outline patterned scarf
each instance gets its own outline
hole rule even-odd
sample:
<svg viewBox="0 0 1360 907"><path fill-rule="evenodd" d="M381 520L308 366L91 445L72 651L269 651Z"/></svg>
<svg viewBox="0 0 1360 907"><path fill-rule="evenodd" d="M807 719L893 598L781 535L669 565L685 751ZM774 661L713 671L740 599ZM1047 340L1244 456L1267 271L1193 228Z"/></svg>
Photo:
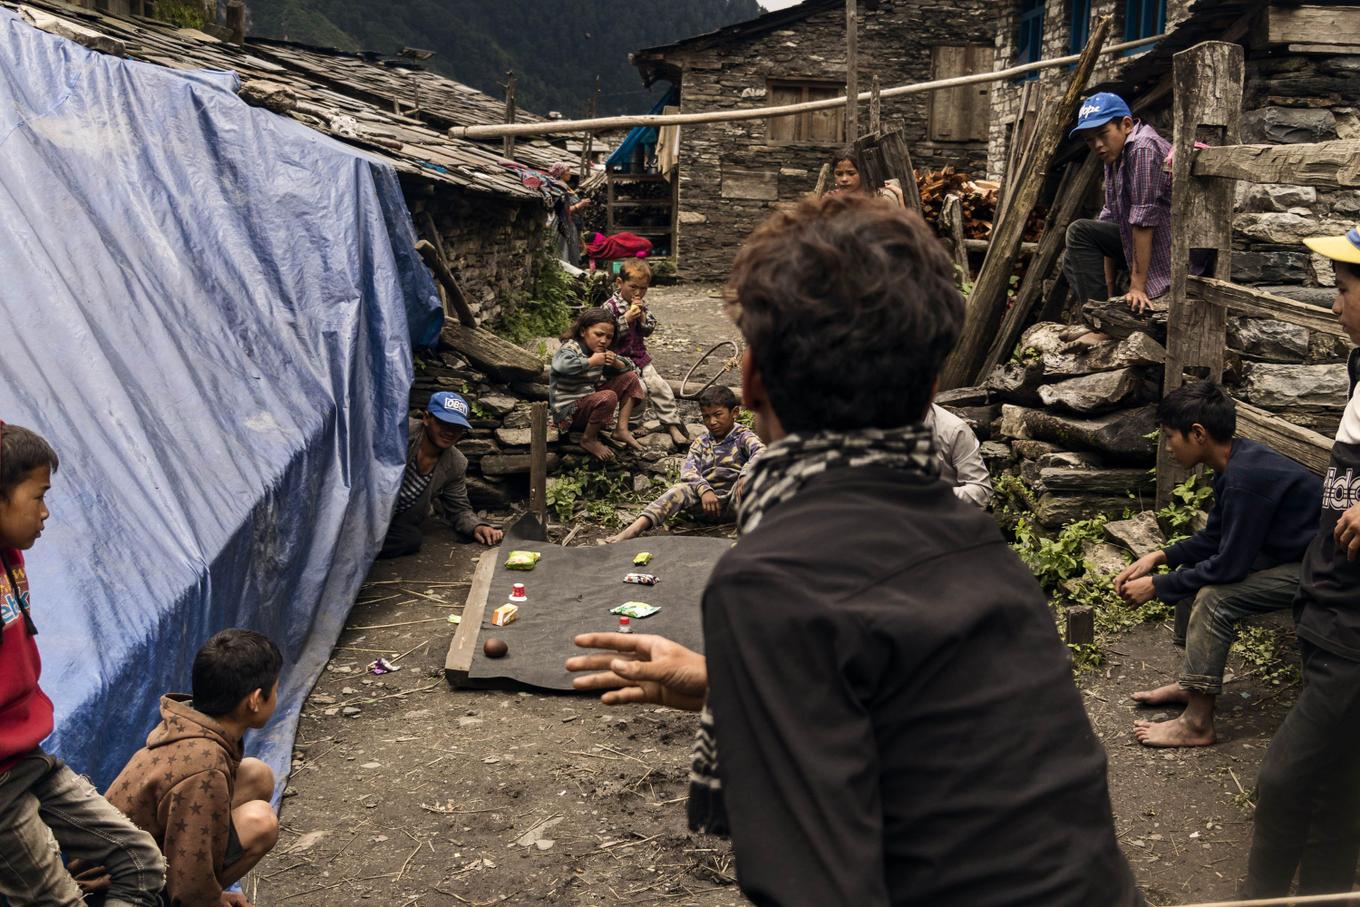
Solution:
<svg viewBox="0 0 1360 907"><path fill-rule="evenodd" d="M822 432L809 436L789 435L766 448L754 467L744 490L737 517L739 532L744 536L757 528L770 510L796 496L811 478L833 469L871 466L896 469L928 479L940 475L931 429L920 423L898 429L864 429L852 432ZM713 714L705 702L695 743L689 780L688 817L690 830L726 836L730 832L723 798Z"/></svg>

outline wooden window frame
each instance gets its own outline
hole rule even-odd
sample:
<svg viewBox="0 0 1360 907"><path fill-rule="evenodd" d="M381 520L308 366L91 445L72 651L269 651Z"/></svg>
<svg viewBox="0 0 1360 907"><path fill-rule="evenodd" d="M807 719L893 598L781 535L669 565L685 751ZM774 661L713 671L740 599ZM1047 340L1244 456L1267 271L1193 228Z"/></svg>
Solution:
<svg viewBox="0 0 1360 907"><path fill-rule="evenodd" d="M1167 0L1124 0L1124 36L1126 41L1133 41L1160 34L1165 30ZM1125 56L1142 53L1151 49L1152 45L1124 51Z"/></svg>
<svg viewBox="0 0 1360 907"><path fill-rule="evenodd" d="M1069 33L1068 45L1070 53L1077 54L1082 52L1090 36L1092 19L1091 0L1070 0L1070 5L1068 21Z"/></svg>
<svg viewBox="0 0 1360 907"><path fill-rule="evenodd" d="M1043 44L1046 0L1019 0L1017 8L1016 29L1016 43L1015 64L1020 65L1043 60ZM1025 81L1038 78L1038 70L1018 76L1016 81Z"/></svg>
<svg viewBox="0 0 1360 907"><path fill-rule="evenodd" d="M837 135L831 138L814 138L809 135L816 111L793 114L768 120L768 140L771 145L801 145L836 146L845 142L843 109L836 129ZM767 96L772 102L766 106L776 106L773 102L776 89L790 90L800 89L800 99L797 103L823 99L809 96L811 91L830 92L830 97L844 96L846 89L844 83L828 80L785 78L769 78L767 82ZM793 133L791 138L774 137L775 124L793 120Z"/></svg>

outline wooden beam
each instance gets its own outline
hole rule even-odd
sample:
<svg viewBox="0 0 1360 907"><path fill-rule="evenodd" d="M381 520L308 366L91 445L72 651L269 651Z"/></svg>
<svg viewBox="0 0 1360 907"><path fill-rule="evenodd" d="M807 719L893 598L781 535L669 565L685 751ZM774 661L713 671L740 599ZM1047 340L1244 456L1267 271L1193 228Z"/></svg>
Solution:
<svg viewBox="0 0 1360 907"><path fill-rule="evenodd" d="M1174 55L1174 112L1171 222L1179 227L1171 232L1171 285L1168 297L1168 337L1163 392L1169 395L1190 377L1221 381L1226 347L1226 309L1208 305L1191 298L1187 291L1191 248L1216 249L1214 277L1227 282L1231 271L1232 219L1235 185L1231 180L1208 181L1190 178L1195 141L1202 139L1224 147L1239 142L1245 55L1240 45L1223 42L1205 42ZM1171 455L1165 445L1158 445L1158 505L1169 503L1173 489L1189 474Z"/></svg>
<svg viewBox="0 0 1360 907"><path fill-rule="evenodd" d="M879 76L876 72L873 76L870 94L869 119L869 133L877 133L881 131L881 88Z"/></svg>
<svg viewBox="0 0 1360 907"><path fill-rule="evenodd" d="M1056 264L1065 246L1065 233L1103 169L1099 158L1089 152L1087 158L1074 172L1069 168L1067 175L1070 179L1059 190L1056 207L1045 227L1036 255L1032 258L1014 301L1004 318L1000 329L973 383L980 384L996 365L1008 358L1016 344L1035 305L1042 295L1042 282Z"/></svg>
<svg viewBox="0 0 1360 907"><path fill-rule="evenodd" d="M1242 436L1267 445L1282 454L1298 462L1318 475L1324 475L1328 468L1333 440L1319 433L1293 424L1265 410L1237 400L1237 432Z"/></svg>
<svg viewBox="0 0 1360 907"><path fill-rule="evenodd" d="M991 245L991 240L987 239L965 239L964 244L965 248L970 251L978 251L987 252ZM1019 249L1021 254L1032 254L1038 251L1039 247L1039 243L1031 242L1021 242Z"/></svg>
<svg viewBox="0 0 1360 907"><path fill-rule="evenodd" d="M1037 200L1058 145L1063 141L1072 122L1082 93L1094 70L1099 54L1112 28L1112 19L1106 15L1097 23L1062 98L1044 108L1040 115L1034 147L1008 201L1006 214L994 228L992 243L966 307L964 323L957 344L945 364L940 377L940 389L947 390L966 385L976 373L985 358L1006 307L1011 273L1019 252L1024 228Z"/></svg>
<svg viewBox="0 0 1360 907"><path fill-rule="evenodd" d="M1340 140L1319 143L1282 145L1232 145L1201 149L1195 153L1192 171L1195 176L1245 180L1257 183L1283 183L1321 188L1360 188L1360 140Z"/></svg>
<svg viewBox="0 0 1360 907"><path fill-rule="evenodd" d="M473 661L500 549L493 548L482 553L475 570L458 627L446 656L445 668L446 680L455 687L466 681Z"/></svg>
<svg viewBox="0 0 1360 907"><path fill-rule="evenodd" d="M504 122L509 125L514 123L517 115L516 106L516 78L514 72L510 70L507 74L505 101L505 115ZM503 154L508 159L513 159L515 147L515 135L508 134L503 137Z"/></svg>
<svg viewBox="0 0 1360 907"><path fill-rule="evenodd" d="M1345 332L1330 311L1255 288L1245 287L1221 280L1190 275L1187 280L1187 293L1191 299L1222 307L1241 315L1273 319L1304 327L1317 332L1344 338Z"/></svg>
<svg viewBox="0 0 1360 907"><path fill-rule="evenodd" d="M456 311L459 323L469 328L476 328L476 318L460 285L434 245L427 240L422 239L416 243L416 249L446 291L448 299Z"/></svg>
<svg viewBox="0 0 1360 907"><path fill-rule="evenodd" d="M858 31L857 0L845 0L846 28L846 87L845 110L845 141L853 143L859 137L858 126Z"/></svg>
<svg viewBox="0 0 1360 907"><path fill-rule="evenodd" d="M485 125L448 128L447 134L454 139L492 139L508 135L523 136L609 130L642 126L695 125L711 123L766 119L820 110L843 108L847 102L846 96L779 106L723 110L689 114L617 116L571 121L567 120L509 125ZM1079 63L1082 55L1069 55L998 70L883 89L880 97L887 99L971 85L1005 81L1027 73ZM1150 45L1167 38L1166 33L1106 47L1099 53L1109 55ZM867 91L858 94L858 101L867 101L870 96Z"/></svg>
<svg viewBox="0 0 1360 907"><path fill-rule="evenodd" d="M1360 7L1307 4L1290 7L1272 5L1267 14L1266 29L1266 41L1271 44L1317 44L1338 43L1338 39L1360 34Z"/></svg>
<svg viewBox="0 0 1360 907"><path fill-rule="evenodd" d="M540 525L547 527L547 499L546 494L548 419L548 406L546 402L538 401L531 405L530 421L531 425L530 510L538 518Z"/></svg>

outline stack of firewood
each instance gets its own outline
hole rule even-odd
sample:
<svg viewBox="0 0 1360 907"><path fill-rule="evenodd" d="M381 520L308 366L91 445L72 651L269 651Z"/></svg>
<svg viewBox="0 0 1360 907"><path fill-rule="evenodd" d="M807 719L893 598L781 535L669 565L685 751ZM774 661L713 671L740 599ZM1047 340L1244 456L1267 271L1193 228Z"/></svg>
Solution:
<svg viewBox="0 0 1360 907"><path fill-rule="evenodd" d="M945 200L950 195L958 195L961 203L964 236L968 239L989 239L995 222L1001 186L998 182L987 180L974 180L965 172L947 166L939 170L917 170L917 180L924 218L944 235L946 227L940 222ZM1036 241L1040 238L1047 209L1038 206L1026 226L1023 241Z"/></svg>

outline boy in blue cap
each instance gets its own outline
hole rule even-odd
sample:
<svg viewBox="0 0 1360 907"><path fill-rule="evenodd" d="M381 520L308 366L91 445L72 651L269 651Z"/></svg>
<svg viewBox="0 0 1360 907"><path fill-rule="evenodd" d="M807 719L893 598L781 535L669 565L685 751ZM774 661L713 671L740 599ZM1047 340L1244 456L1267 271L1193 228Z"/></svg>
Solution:
<svg viewBox="0 0 1360 907"><path fill-rule="evenodd" d="M409 420L409 442L407 463L394 512L379 558L391 558L417 553L424 542L421 527L436 502L449 526L461 535L488 546L498 544L503 536L502 531L478 519L471 505L466 488L467 459L455 446L471 426L468 421L469 405L461 395L450 392L436 392L431 398L423 420Z"/></svg>
<svg viewBox="0 0 1360 907"><path fill-rule="evenodd" d="M1115 278L1120 269L1128 269L1131 283L1125 297L1134 311L1144 311L1151 300L1165 294L1170 287L1171 175L1164 166L1172 146L1148 124L1134 120L1126 101L1113 93L1098 93L1083 101L1072 137L1081 137L1105 165L1105 204L1097 219L1078 219L1068 227L1064 270L1070 286L1082 303L1089 299L1104 300L1115 294Z"/></svg>
<svg viewBox="0 0 1360 907"><path fill-rule="evenodd" d="M1304 683L1295 704L1272 739L1257 778L1257 805L1244 895L1253 899L1286 896L1297 870L1299 896L1352 890L1360 848L1360 481L1360 354L1352 350L1348 364L1351 393L1339 425L1322 485L1319 531L1303 558L1298 591L1293 604ZM1304 240L1311 250L1333 260L1338 293L1331 309L1352 343L1360 346L1360 229L1342 235Z"/></svg>

